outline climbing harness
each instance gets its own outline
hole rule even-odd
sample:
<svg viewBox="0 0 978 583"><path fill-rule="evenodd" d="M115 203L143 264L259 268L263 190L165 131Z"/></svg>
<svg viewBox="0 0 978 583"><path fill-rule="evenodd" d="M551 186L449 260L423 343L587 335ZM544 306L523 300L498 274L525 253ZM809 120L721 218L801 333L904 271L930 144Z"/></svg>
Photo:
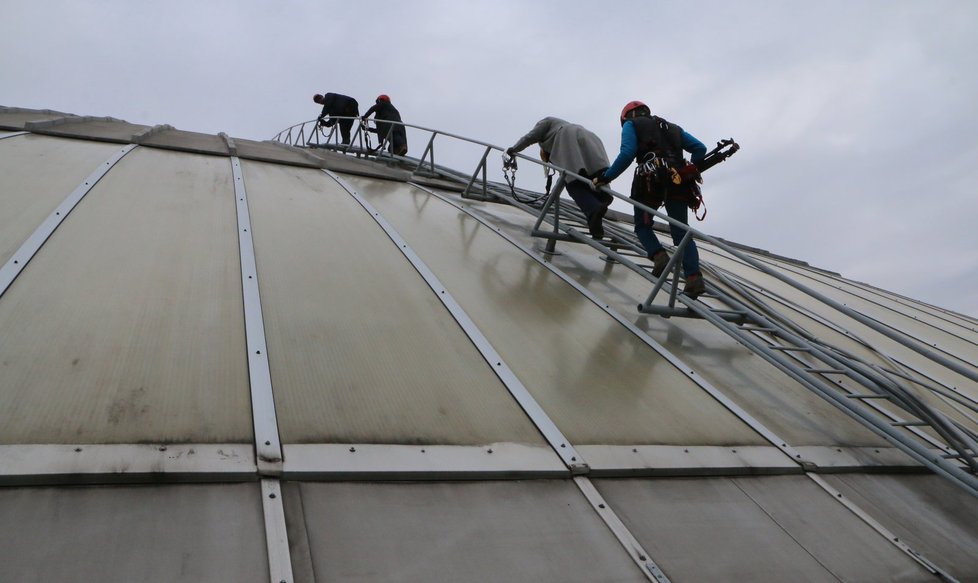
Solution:
<svg viewBox="0 0 978 583"><path fill-rule="evenodd" d="M653 193L658 189L663 190L686 184L689 191L682 195L698 221L704 220L708 212L702 194L702 172L724 161L738 151L740 146L731 138L718 141L716 147L695 163L686 163L681 169L676 169L664 158L659 156L654 152L649 152L640 164L636 167L635 174L646 193ZM666 190L667 199L669 194Z"/></svg>

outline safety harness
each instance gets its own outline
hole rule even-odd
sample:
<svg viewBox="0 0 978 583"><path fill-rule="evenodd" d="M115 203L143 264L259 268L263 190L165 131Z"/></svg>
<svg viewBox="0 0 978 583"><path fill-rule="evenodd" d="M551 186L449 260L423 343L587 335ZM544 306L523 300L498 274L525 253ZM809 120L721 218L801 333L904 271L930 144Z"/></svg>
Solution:
<svg viewBox="0 0 978 583"><path fill-rule="evenodd" d="M642 126L640 137L640 148L649 148L637 163L632 196L657 208L666 200L682 200L687 204L698 221L704 220L708 212L702 195L702 172L730 157L740 148L732 139L722 140L698 162L692 163L682 157L681 128L656 116L651 116Z"/></svg>

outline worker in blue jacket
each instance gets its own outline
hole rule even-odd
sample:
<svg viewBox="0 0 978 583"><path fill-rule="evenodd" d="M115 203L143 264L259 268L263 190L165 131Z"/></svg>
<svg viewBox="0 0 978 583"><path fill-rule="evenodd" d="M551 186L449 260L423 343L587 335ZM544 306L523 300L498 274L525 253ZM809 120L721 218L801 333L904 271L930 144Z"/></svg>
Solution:
<svg viewBox="0 0 978 583"><path fill-rule="evenodd" d="M639 170L633 180L630 197L655 210L664 204L669 217L688 226L688 209L695 186L688 180L676 185L670 178L687 165L683 159L683 151L689 152L694 163L703 158L707 151L706 146L679 126L651 114L649 107L640 101L631 101L623 108L620 118L622 129L620 153L603 175L593 179L596 186L607 184L620 175L634 159L640 166L652 160L659 172L645 173ZM635 206L635 232L653 263L653 275L660 276L668 262L668 255L654 233L651 214ZM682 264L686 283L683 292L694 299L706 290L699 264L698 252L694 241L690 240L685 248ZM670 223L670 230L674 244L679 244L686 232L685 228Z"/></svg>

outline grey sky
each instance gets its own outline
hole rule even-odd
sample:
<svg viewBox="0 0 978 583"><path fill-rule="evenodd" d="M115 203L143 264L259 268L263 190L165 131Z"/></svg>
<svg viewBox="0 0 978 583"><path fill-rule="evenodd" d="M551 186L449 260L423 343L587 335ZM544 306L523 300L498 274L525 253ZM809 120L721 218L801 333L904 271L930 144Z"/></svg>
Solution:
<svg viewBox="0 0 978 583"><path fill-rule="evenodd" d="M540 118L550 114L587 126L601 136L612 159L619 147L618 113L625 102L638 98L709 145L724 137L736 137L743 151L706 175L707 221L693 225L705 232L786 255L930 303L978 317L978 81L977 1L959 0L673 2L483 1L340 2L176 1L172 2L0 0L5 27L0 39L0 104L118 118L141 124L169 123L181 129L263 140L318 113L311 94L330 90L355 96L364 110L378 93L388 93L406 121L505 146L511 144ZM627 193L630 171L612 185Z"/></svg>

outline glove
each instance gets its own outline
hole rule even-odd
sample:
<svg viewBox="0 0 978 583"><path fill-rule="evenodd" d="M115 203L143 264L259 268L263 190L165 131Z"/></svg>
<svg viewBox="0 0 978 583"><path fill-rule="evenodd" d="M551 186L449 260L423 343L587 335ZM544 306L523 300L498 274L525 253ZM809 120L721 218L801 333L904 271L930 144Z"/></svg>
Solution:
<svg viewBox="0 0 978 583"><path fill-rule="evenodd" d="M608 183L603 176L597 176L592 179L592 183L595 188L600 188L600 187L608 184Z"/></svg>
<svg viewBox="0 0 978 583"><path fill-rule="evenodd" d="M515 156L517 152L511 147L505 150L506 155L510 157L515 157Z"/></svg>

